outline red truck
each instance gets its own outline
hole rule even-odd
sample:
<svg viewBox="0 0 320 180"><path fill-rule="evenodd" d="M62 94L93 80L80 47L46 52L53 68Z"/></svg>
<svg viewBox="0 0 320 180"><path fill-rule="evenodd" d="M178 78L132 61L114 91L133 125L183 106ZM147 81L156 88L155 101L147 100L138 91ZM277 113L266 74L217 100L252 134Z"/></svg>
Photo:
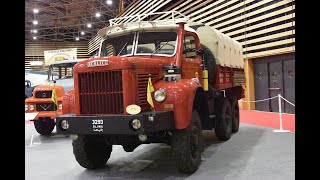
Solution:
<svg viewBox="0 0 320 180"><path fill-rule="evenodd" d="M110 26L102 29L97 33L104 39L99 50L99 57L91 58L78 63L74 67L74 91L67 92L62 101L62 115L56 118L57 134L70 134L72 139L73 152L78 163L85 168L90 169L98 168L104 165L110 157L113 145L122 145L125 151L132 152L138 145L153 143L165 143L171 146L177 169L184 173L194 173L200 165L203 146L202 130L214 130L218 139L222 141L228 140L232 133L239 131L239 111L238 100L244 97L244 91L243 87L245 80L243 65L244 65L241 45L236 41L208 26L198 23L190 22L180 13L173 11L163 13L172 13L172 18L165 21L140 21L149 15L141 15L119 18L110 20ZM131 22L124 22L131 17ZM174 18L179 15L183 18ZM115 23L121 21L125 23Z"/></svg>
<svg viewBox="0 0 320 180"><path fill-rule="evenodd" d="M75 60L63 60L55 62L49 65L48 72L47 71L48 78L46 82L37 86L33 90L33 95L30 97L25 99L25 116L31 116L30 121L34 121L34 125L37 132L42 135L50 135L54 129L55 125L55 117L62 114L62 99L65 93L73 88L74 82L73 84L72 69L76 63L81 61L81 59ZM58 104L57 105L53 103L52 98L53 82L56 82L55 88L57 99ZM58 70L57 74L53 70L54 68Z"/></svg>

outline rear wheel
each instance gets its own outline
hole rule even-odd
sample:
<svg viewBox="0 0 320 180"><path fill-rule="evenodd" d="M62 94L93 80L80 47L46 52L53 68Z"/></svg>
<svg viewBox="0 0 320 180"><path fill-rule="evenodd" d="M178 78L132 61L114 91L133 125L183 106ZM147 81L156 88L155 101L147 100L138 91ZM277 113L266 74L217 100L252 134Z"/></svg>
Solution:
<svg viewBox="0 0 320 180"><path fill-rule="evenodd" d="M95 169L104 166L110 157L110 155L112 151L112 145L108 145L103 137L99 136L78 135L78 138L72 142L73 150L73 152L78 163L83 167L89 169Z"/></svg>
<svg viewBox="0 0 320 180"><path fill-rule="evenodd" d="M177 169L181 172L190 174L195 172L198 168L201 162L201 154L203 150L203 142L201 122L199 113L195 110L193 110L192 115L192 119L188 128L186 129L173 132L172 139L172 147L175 160Z"/></svg>
<svg viewBox="0 0 320 180"><path fill-rule="evenodd" d="M234 96L230 98L230 102L232 114L232 132L234 133L238 132L239 128L239 108L238 101L237 97Z"/></svg>
<svg viewBox="0 0 320 180"><path fill-rule="evenodd" d="M217 111L216 115L215 126L215 133L218 139L222 141L226 141L230 139L232 130L232 113L230 104L228 99L224 97L219 97L221 98L216 98L215 106Z"/></svg>
<svg viewBox="0 0 320 180"><path fill-rule="evenodd" d="M42 119L36 120L34 121L34 125L37 132L42 135L47 135L51 134L52 130L53 131L55 124L54 120L50 119L45 118L47 119Z"/></svg>

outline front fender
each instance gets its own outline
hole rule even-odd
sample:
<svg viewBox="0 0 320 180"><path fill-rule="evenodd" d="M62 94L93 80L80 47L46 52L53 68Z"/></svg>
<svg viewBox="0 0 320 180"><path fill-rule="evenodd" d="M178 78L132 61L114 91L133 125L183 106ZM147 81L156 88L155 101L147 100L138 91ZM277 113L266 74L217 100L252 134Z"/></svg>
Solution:
<svg viewBox="0 0 320 180"><path fill-rule="evenodd" d="M178 82L169 82L159 81L153 85L155 91L160 88L161 88L165 89L167 94L166 99L162 102L161 103L157 102L153 99L154 104L156 110L172 110L174 113L175 128L178 129L183 129L187 128L191 120L192 111L194 99L196 92L199 87L201 88L201 85L198 84L190 79L183 79ZM152 98L153 96L154 92L153 94L152 92Z"/></svg>
<svg viewBox="0 0 320 180"><path fill-rule="evenodd" d="M70 90L66 93L65 94L63 97L62 102L62 114L76 113L75 112L75 96L74 89L73 89L71 90Z"/></svg>

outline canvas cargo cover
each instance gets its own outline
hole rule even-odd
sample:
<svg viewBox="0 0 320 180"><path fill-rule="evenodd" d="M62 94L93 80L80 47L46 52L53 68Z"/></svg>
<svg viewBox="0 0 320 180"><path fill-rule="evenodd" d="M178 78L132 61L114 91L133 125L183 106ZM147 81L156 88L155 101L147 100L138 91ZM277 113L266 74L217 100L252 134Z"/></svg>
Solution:
<svg viewBox="0 0 320 180"><path fill-rule="evenodd" d="M201 44L205 45L206 46L211 50L214 55L216 60L216 64L226 67L236 68L240 68L243 69L244 65L243 52L241 44L239 42L232 39L226 35L211 27L197 24L196 28L194 28L196 31L199 37ZM195 24L187 24L191 27Z"/></svg>

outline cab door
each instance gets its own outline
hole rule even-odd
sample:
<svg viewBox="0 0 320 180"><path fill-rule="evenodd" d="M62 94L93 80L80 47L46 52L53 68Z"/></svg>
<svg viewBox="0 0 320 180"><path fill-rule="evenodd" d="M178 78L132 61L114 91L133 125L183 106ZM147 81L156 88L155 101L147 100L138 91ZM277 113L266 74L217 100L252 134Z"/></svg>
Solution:
<svg viewBox="0 0 320 180"><path fill-rule="evenodd" d="M197 54L196 50L200 50L200 43L198 38L195 33L187 32L185 33L184 42L184 50L183 55L184 59L182 61L182 78L190 79L195 77L199 78L200 83L202 84L202 71L203 69L202 56Z"/></svg>

